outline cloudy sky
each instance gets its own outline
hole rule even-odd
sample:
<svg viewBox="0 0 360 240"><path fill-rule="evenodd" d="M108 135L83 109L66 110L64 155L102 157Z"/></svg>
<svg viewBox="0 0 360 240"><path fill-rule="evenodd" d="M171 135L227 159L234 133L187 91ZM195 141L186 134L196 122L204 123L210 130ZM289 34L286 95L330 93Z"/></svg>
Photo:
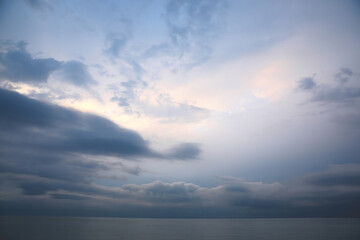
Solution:
<svg viewBox="0 0 360 240"><path fill-rule="evenodd" d="M0 4L0 214L142 217L360 217L360 5L358 1L344 0L281 1L201 0L146 0L128 1L2 0Z"/></svg>

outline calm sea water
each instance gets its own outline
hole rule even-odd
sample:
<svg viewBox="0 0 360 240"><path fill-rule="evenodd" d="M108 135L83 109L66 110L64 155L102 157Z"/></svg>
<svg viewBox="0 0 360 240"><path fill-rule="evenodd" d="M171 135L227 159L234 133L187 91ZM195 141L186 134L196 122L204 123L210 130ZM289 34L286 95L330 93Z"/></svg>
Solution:
<svg viewBox="0 0 360 240"><path fill-rule="evenodd" d="M85 240L113 240L126 239L137 240L142 239L151 240L155 239L178 240L197 240L202 239L210 240L214 239L221 240L235 239L240 240L247 240L254 239L258 240L267 239L282 240L280 239L293 240L303 239L306 240L360 240L360 219L234 219L132 219L110 218L84 218L62 217L0 217L0 240L64 240L68 239Z"/></svg>

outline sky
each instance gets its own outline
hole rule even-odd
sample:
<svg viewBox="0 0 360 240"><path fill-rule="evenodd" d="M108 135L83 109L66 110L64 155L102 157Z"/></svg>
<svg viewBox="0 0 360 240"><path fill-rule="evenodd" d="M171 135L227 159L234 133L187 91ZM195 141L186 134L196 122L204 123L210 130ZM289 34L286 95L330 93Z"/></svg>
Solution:
<svg viewBox="0 0 360 240"><path fill-rule="evenodd" d="M0 215L43 215L135 217L200 218L289 217L360 217L360 27L360 2L348 0L288 0L256 1L228 0L138 0L134 1L30 0L1 0L0 5Z"/></svg>

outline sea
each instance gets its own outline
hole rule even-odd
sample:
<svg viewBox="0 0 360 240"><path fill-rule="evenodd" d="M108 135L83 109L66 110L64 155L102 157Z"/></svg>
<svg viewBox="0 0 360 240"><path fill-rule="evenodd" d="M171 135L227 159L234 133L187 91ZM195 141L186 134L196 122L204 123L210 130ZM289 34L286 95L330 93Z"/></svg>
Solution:
<svg viewBox="0 0 360 240"><path fill-rule="evenodd" d="M119 240L123 239L129 240L198 240L263 240L261 239L275 240L360 240L360 219L316 219L312 218L290 219L285 218L275 219L162 219L112 218L63 217L62 217L0 217L0 240L7 240Z"/></svg>

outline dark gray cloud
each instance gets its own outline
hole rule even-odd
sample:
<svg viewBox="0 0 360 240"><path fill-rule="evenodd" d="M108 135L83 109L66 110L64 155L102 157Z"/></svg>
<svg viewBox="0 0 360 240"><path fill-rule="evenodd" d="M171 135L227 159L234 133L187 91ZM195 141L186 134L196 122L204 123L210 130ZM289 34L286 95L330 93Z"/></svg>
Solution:
<svg viewBox="0 0 360 240"><path fill-rule="evenodd" d="M150 203L154 205L161 205L163 206L168 204L175 205L179 204L183 205L187 205L190 203L200 202L200 196L197 191L201 188L197 185L189 183L180 182L170 183L164 183L160 181L157 181L152 183L139 185L132 184L128 184L121 187L121 189L125 195L130 195L131 198L140 199L142 201Z"/></svg>
<svg viewBox="0 0 360 240"><path fill-rule="evenodd" d="M334 74L334 78L332 83L317 83L315 80L315 76L301 79L298 83L296 90L308 93L309 97L308 103L316 103L324 109L327 109L321 114L327 114L331 122L337 124L340 129L344 130L346 129L352 131L354 139L348 142L345 148L348 149L341 154L344 156L337 156L344 162L346 158L353 159L349 162L353 162L357 151L350 150L351 142L357 141L358 135L360 128L360 118L359 114L360 98L360 89L359 74L355 73L350 68L341 68L338 73ZM333 153L332 156L326 158L333 158Z"/></svg>
<svg viewBox="0 0 360 240"><path fill-rule="evenodd" d="M23 134L25 131L27 135L32 134L42 138L27 144L41 148L45 148L51 151L69 152L83 154L123 156L123 157L138 156L144 156L149 157L164 156L151 150L148 146L148 144L140 135L133 131L118 126L114 123L104 118L95 115L83 113L53 105L43 103L26 97L14 92L0 89L0 112L1 114L0 127L3 131L12 133L14 128L16 133ZM190 151L195 152L195 146L190 144L179 147L185 150L185 155L188 156ZM23 141L28 141L23 137ZM13 138L18 137L14 134Z"/></svg>
<svg viewBox="0 0 360 240"><path fill-rule="evenodd" d="M260 216L266 217L287 216L359 216L360 211L349 211L349 209L359 209L360 189L360 169L358 164L332 166L328 171L310 174L291 184L252 182L234 178L224 178L219 186L212 187L201 187L195 184L182 182L166 183L159 181L143 185L129 184L118 187L106 187L95 183L97 178L112 169L127 174L137 175L144 171L140 166L129 166L119 162L115 164L106 161L93 160L102 155L130 159L149 157L152 158L185 160L197 158L201 152L199 146L193 143L185 143L174 147L164 154L159 153L149 148L148 143L136 132L119 127L107 119L91 114L87 114L37 101L7 90L0 90L0 179L3 184L0 191L6 196L2 201L2 205L16 212L27 200L34 210L45 211L42 204L46 203L47 208L56 209L62 200L70 204L81 203L82 214L91 213L92 206L98 206L98 211L107 216L111 209L125 209L141 216L140 209L146 212L145 216L157 216L154 209L159 207L163 209L162 216L200 217L205 216L219 217ZM198 211L190 211L190 209L199 209L211 213L207 215ZM42 202L37 201L37 196L42 196ZM21 191L9 191L16 188Z"/></svg>
<svg viewBox="0 0 360 240"><path fill-rule="evenodd" d="M16 43L16 47L11 48L4 52L0 52L0 78L8 80L14 82L24 82L37 83L46 82L50 74L61 67L61 62L58 61L52 58L33 58L26 50L26 43L22 42Z"/></svg>
<svg viewBox="0 0 360 240"><path fill-rule="evenodd" d="M352 70L348 68L341 68L339 73L336 73L334 76L336 81L341 82L339 83L344 83L348 82L349 79L353 74Z"/></svg>
<svg viewBox="0 0 360 240"><path fill-rule="evenodd" d="M89 197L77 195L69 194L59 194L53 193L55 194L50 194L50 197L56 199L74 200L85 200L90 199Z"/></svg>
<svg viewBox="0 0 360 240"><path fill-rule="evenodd" d="M330 168L330 171L323 173L317 173L308 175L304 178L304 182L311 185L320 186L330 187L335 186L349 186L360 187L360 169L359 165L351 164L342 166L340 165L335 165Z"/></svg>
<svg viewBox="0 0 360 240"><path fill-rule="evenodd" d="M183 143L173 148L168 155L175 159L186 160L193 159L199 156L201 152L201 150L198 145L199 144L191 143Z"/></svg>
<svg viewBox="0 0 360 240"><path fill-rule="evenodd" d="M357 99L358 98L360 97L360 88L356 87L334 87L322 86L315 90L316 91L311 100L315 102L339 102Z"/></svg>
<svg viewBox="0 0 360 240"><path fill-rule="evenodd" d="M124 172L134 175L139 175L142 171L143 173L143 169L141 167L137 166L131 167L123 165L121 168Z"/></svg>
<svg viewBox="0 0 360 240"><path fill-rule="evenodd" d="M84 113L54 105L48 104L32 99L11 91L0 89L0 174L25 175L31 177L26 179L16 177L16 185L20 187L25 195L42 195L50 191L65 190L86 193L92 189L92 182L101 172L105 172L111 169L120 172L135 175L139 174L144 170L138 166L129 166L121 163L115 164L104 161L93 160L101 156L112 156L118 158L132 160L143 158L175 159L184 160L198 157L200 151L196 145L182 145L169 153L163 154L149 148L147 141L134 131L120 127L107 119L94 115ZM97 191L101 188L97 187Z"/></svg>
<svg viewBox="0 0 360 240"><path fill-rule="evenodd" d="M21 189L22 196L38 196L47 194L48 192L64 194L65 191L67 195L68 194L73 194L87 196L96 196L100 195L103 196L120 197L121 193L114 191L102 186L91 183L90 180L86 180L83 176L79 176L85 179L81 180L83 181L75 180L70 181L65 179L50 178L38 176L34 174L26 174L2 173L0 176L4 183L8 182L12 184L12 187L16 186L17 188Z"/></svg>
<svg viewBox="0 0 360 240"><path fill-rule="evenodd" d="M350 84L351 77L354 75L351 69L345 68L341 68L339 72L334 75L335 80L338 84L337 85L319 84L315 83L314 77L308 78L304 78L298 81L298 89L305 91L309 91L311 94L311 101L314 102L340 103L352 101L359 99L360 95L360 87L358 82L354 82L353 84Z"/></svg>
<svg viewBox="0 0 360 240"><path fill-rule="evenodd" d="M78 61L68 61L62 62L52 58L34 58L26 49L26 42L20 42L16 43L9 42L3 43L2 50L0 53L0 79L7 80L13 82L23 82L33 84L47 82L50 75L56 71L61 75L63 81L67 81L78 86L85 86L96 83L89 72L86 65Z"/></svg>
<svg viewBox="0 0 360 240"><path fill-rule="evenodd" d="M50 183L41 179L37 179L26 177L27 181L22 180L23 193L28 195L24 202L33 201L33 208L41 211L43 204L36 204L36 199L30 196L48 193L41 200L52 207L59 206L58 201L69 201L75 204L81 202L80 208L84 214L110 216L114 209L122 209L114 216L123 216L124 209L128 210L131 216L154 217L158 216L158 208L162 209L161 217L293 217L359 217L360 213L360 187L358 180L360 169L359 165L350 164L348 165L333 165L327 171L315 173L305 176L290 184L251 182L235 178L222 178L220 185L213 187L201 187L195 184L182 182L165 183L160 181L144 184L126 184L120 187L103 187L93 184L86 184L76 183L66 187L67 182L59 182L45 186ZM98 207L97 214L93 212L95 203ZM19 182L20 176L13 180ZM4 207L9 203L2 201ZM353 180L345 176L353 176ZM16 209L16 204L11 208Z"/></svg>
<svg viewBox="0 0 360 240"><path fill-rule="evenodd" d="M247 182L241 179L235 179L227 178L215 191L220 195L224 205L230 205L236 208L244 210L251 210L253 216L259 216L287 217L291 216L298 217L311 217L320 216L324 217L335 216L356 216L360 215L360 207L359 203L360 195L360 185L359 183L360 169L358 164L349 164L345 165L335 165L330 167L327 171L310 174L301 178L294 182L286 185L278 183Z"/></svg>
<svg viewBox="0 0 360 240"><path fill-rule="evenodd" d="M298 83L298 88L301 90L308 90L312 89L316 87L316 84L312 77L309 77L301 79Z"/></svg>

